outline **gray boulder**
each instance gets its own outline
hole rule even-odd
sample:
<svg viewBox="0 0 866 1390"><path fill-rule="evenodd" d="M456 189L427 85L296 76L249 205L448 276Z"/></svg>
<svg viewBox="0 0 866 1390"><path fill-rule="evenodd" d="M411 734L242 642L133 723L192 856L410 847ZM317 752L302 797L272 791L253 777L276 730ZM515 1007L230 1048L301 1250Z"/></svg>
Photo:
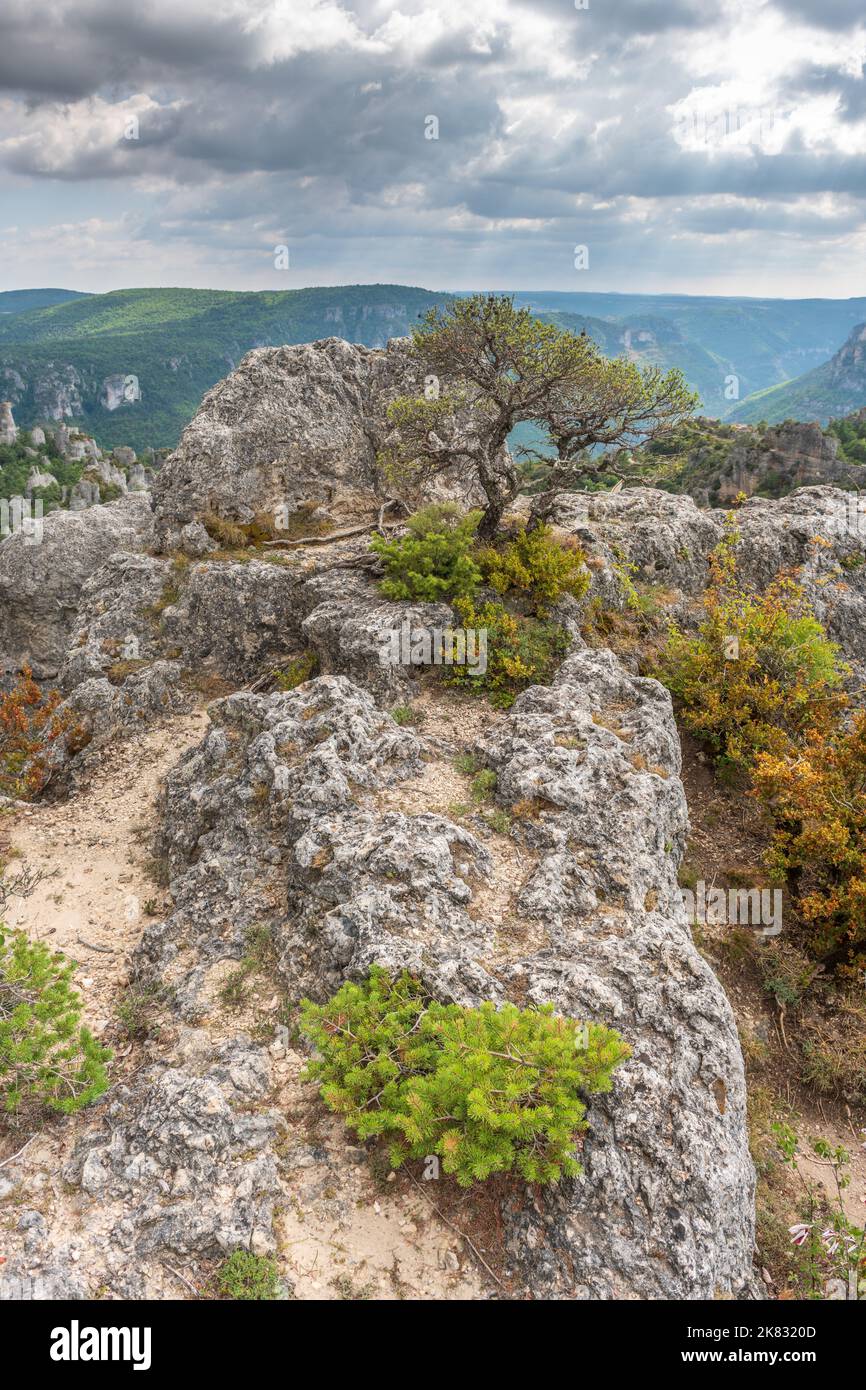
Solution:
<svg viewBox="0 0 866 1390"><path fill-rule="evenodd" d="M107 1242L139 1257L163 1251L219 1256L239 1247L261 1255L274 1252L273 1213L279 1187L272 1145L279 1132L279 1118L261 1105L271 1087L267 1056L243 1035L221 1046L210 1060L154 1070L134 1089L122 1088L106 1110L107 1125L86 1134L62 1172L66 1181L79 1187L100 1205Z"/></svg>
<svg viewBox="0 0 866 1390"><path fill-rule="evenodd" d="M210 512L245 524L264 514L283 527L298 508L324 502L335 518L375 514L382 487L376 457L391 432L386 419L387 406L399 394L420 394L424 378L408 352L408 340L392 340L383 351L331 338L304 345L255 349L247 354L234 372L210 390L153 484L158 540L163 549L178 549L182 527Z"/></svg>
<svg viewBox="0 0 866 1390"><path fill-rule="evenodd" d="M39 679L51 679L57 675L73 628L84 582L115 552L144 550L152 539L152 518L146 497L121 498L116 503L79 512L56 510L43 519L41 541L34 544L23 534L13 534L0 543L0 670L13 671L28 661Z"/></svg>

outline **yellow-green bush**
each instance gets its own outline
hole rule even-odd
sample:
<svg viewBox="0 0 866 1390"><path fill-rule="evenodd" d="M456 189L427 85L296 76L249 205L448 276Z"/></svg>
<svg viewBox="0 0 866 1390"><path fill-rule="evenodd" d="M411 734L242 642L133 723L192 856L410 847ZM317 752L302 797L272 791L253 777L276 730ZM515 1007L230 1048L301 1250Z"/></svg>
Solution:
<svg viewBox="0 0 866 1390"><path fill-rule="evenodd" d="M490 602L477 605L472 599L457 599L453 606L464 627L486 631L487 667L483 674L475 673L472 667L456 665L445 668L444 678L446 682L474 694L487 695L493 704L501 708L508 708L521 690L532 684L548 684L569 647L568 633L557 624L510 613L500 604Z"/></svg>
<svg viewBox="0 0 866 1390"><path fill-rule="evenodd" d="M802 735L808 727L831 724L845 701L839 690L844 669L838 662L838 648L830 641L808 605L801 587L791 577L780 577L762 595L746 590L737 577L733 549L735 534L730 534L712 557L712 581L704 597L705 615L694 636L673 628L659 666L654 672L680 701L682 723L693 734L709 743L722 761L747 771L758 753L783 751L790 737Z"/></svg>
<svg viewBox="0 0 866 1390"><path fill-rule="evenodd" d="M464 1187L503 1171L532 1182L551 1183L582 1172L574 1153L576 1137L586 1129L585 1096L611 1090L613 1069L630 1055L630 1049L613 1029L555 1016L551 1005L539 1009L484 1003L477 1009L436 1002L408 973L395 981L376 967L364 984L346 983L326 1006L303 1001L302 1029L318 1050L307 1075L321 1084L322 1098L363 1140L382 1136L389 1141L391 1165L436 1154L444 1171Z"/></svg>
<svg viewBox="0 0 866 1390"><path fill-rule="evenodd" d="M553 604L565 593L580 599L587 590L590 579L583 552L577 542L555 539L550 527L541 525L532 530L521 530L501 545L481 548L475 555L485 581L501 596L514 590L528 597L537 616L545 616Z"/></svg>

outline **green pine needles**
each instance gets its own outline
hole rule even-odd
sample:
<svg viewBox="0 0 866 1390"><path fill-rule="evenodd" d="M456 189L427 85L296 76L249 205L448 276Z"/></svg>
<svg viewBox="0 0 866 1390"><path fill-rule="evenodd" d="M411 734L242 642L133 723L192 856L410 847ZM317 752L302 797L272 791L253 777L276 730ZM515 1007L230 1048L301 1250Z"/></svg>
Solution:
<svg viewBox="0 0 866 1390"><path fill-rule="evenodd" d="M384 970L375 967L364 984L346 983L325 1006L303 1001L301 1028L320 1054L310 1065L306 1077L320 1082L322 1099L363 1139L385 1136L390 1142L391 1165L437 1154L444 1170L465 1187L499 1173L513 1173L528 1181L547 1184L582 1173L574 1154L576 1136L586 1129L584 1097L611 1089L613 1069L631 1054L628 1045L610 1028L557 1017L551 1004L539 1009L484 1003L478 1009L439 1003L428 996L418 980L405 973L394 982Z"/></svg>
<svg viewBox="0 0 866 1390"><path fill-rule="evenodd" d="M0 923L0 1105L8 1112L17 1111L25 1100L35 1100L58 1112L75 1112L107 1090L108 1083L105 1065L112 1055L84 1028L79 1028L81 997L69 986L75 965L19 931L13 932Z"/></svg>
<svg viewBox="0 0 866 1390"><path fill-rule="evenodd" d="M375 535L371 541L371 548L384 561L385 577L380 584L381 594L393 600L442 601L474 593L482 575L470 556L482 512L474 511L464 515L455 503L426 505L407 520L407 535L391 540Z"/></svg>

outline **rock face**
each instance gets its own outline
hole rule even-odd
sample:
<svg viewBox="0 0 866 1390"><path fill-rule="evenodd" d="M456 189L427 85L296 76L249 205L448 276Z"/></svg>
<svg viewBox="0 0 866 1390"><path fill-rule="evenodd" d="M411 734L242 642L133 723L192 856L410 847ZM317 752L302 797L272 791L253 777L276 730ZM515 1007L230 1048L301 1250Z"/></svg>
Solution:
<svg viewBox="0 0 866 1390"><path fill-rule="evenodd" d="M618 1073L613 1093L594 1102L583 1156L587 1177L540 1204L528 1199L509 1219L509 1247L524 1286L532 1296L706 1298L747 1285L751 1261L753 1176L746 1139L743 1069L733 1019L721 988L691 942L675 877L686 836L686 806L678 774L679 748L668 695L654 682L630 677L610 653L578 651L566 661L553 688L526 691L485 751L506 807L533 798L540 810L519 831L533 866L514 888L516 910L536 945L504 950L495 927L475 900L493 872L489 850L470 830L435 812L414 815L379 808L379 794L418 773L424 742L377 710L370 696L344 677L322 677L281 696L236 695L212 707L213 730L166 783L161 852L167 857L175 910L171 918L146 928L138 955L141 975L171 987L184 1018L201 1019L225 964L241 957L250 926L270 924L281 952L279 967L291 996L327 997L345 977L362 978L373 963L418 972L435 995L468 1003L509 997L554 1004L568 1014L613 1023L632 1045L635 1055Z"/></svg>
<svg viewBox="0 0 866 1390"><path fill-rule="evenodd" d="M261 513L274 517L281 509L291 515L304 501L328 502L331 514L375 507L380 487L376 458L389 433L385 413L388 405L399 394L419 394L424 381L408 354L408 340L391 340L385 350L374 350L331 338L299 346L257 349L247 354L236 370L207 393L196 416L186 428L177 449L161 470L154 487L158 542L167 550L178 548L182 527L209 512L244 523Z"/></svg>
<svg viewBox="0 0 866 1390"><path fill-rule="evenodd" d="M849 659L866 662L866 500L833 487L809 487L777 500L752 497L735 512L738 570L745 582L762 591L782 570L794 572L817 616ZM616 494L560 494L554 516L557 525L577 536L607 570L627 563L641 580L658 585L666 592L666 601L680 621L694 622L700 611L686 601L700 595L706 586L709 556L724 534L726 512L700 510L690 497L670 495L653 489L635 488Z"/></svg>
<svg viewBox="0 0 866 1390"><path fill-rule="evenodd" d="M679 744L667 693L655 682L629 676L610 652L579 652L566 660L552 687L527 690L487 752L498 777L498 796L507 807L527 798L541 801L536 819L523 828L526 840L540 856L537 867L519 891L517 910L543 927L547 940L535 955L509 965L505 974L533 1004L551 1000L564 1014L612 1023L630 1042L634 1056L621 1070L613 1093L591 1106L592 1126L582 1153L586 1178L539 1205L528 1204L510 1219L509 1248L536 1295L594 1298L711 1298L719 1291L743 1288L751 1264L753 1176L747 1143L743 1068L734 1019L721 987L691 941L676 875L686 838L687 812L679 776Z"/></svg>
<svg viewBox="0 0 866 1390"><path fill-rule="evenodd" d="M718 504L723 505L742 493L748 497L760 490L765 494L781 496L799 487L819 485L860 488L863 479L862 470L838 457L838 442L834 437L825 433L819 424L788 421L767 431L757 439L745 438L736 442L729 455L724 475L718 480Z"/></svg>
<svg viewBox="0 0 866 1390"><path fill-rule="evenodd" d="M13 418L11 402L3 400L0 404L0 444L8 445L14 444L17 438L18 431Z"/></svg>
<svg viewBox="0 0 866 1390"><path fill-rule="evenodd" d="M64 1170L64 1179L98 1200L110 1247L130 1255L145 1256L155 1251L219 1255L236 1248L250 1248L259 1255L273 1251L272 1223L274 1202L279 1192L275 1159L270 1148L280 1126L276 1115L244 1113L243 1108L265 1096L270 1086L266 1056L244 1036L220 1047L212 1060L154 1071L135 1092L124 1088L107 1109L108 1125L85 1138Z"/></svg>
<svg viewBox="0 0 866 1390"><path fill-rule="evenodd" d="M117 551L143 549L151 539L152 517L145 496L137 495L108 506L81 511L55 511L43 519L41 543L33 544L23 533L13 534L0 543L0 670L13 671L28 661L38 679L54 678L60 668L86 579Z"/></svg>
<svg viewBox="0 0 866 1390"><path fill-rule="evenodd" d="M117 373L107 377L103 380L98 400L100 405L111 413L123 405L135 403L141 399L141 392L137 377L133 374L123 373Z"/></svg>

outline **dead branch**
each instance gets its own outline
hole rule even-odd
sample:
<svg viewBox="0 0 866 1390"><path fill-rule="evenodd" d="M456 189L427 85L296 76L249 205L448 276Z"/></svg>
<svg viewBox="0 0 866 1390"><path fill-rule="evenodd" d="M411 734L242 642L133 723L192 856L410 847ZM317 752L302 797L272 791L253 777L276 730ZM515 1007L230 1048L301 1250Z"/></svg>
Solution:
<svg viewBox="0 0 866 1390"><path fill-rule="evenodd" d="M376 521L366 524L346 529L323 536L309 536L296 539L282 539L263 542L264 546L290 549L318 545L327 545L338 541L378 530L389 531L401 526L401 522L384 523L380 526Z"/></svg>

